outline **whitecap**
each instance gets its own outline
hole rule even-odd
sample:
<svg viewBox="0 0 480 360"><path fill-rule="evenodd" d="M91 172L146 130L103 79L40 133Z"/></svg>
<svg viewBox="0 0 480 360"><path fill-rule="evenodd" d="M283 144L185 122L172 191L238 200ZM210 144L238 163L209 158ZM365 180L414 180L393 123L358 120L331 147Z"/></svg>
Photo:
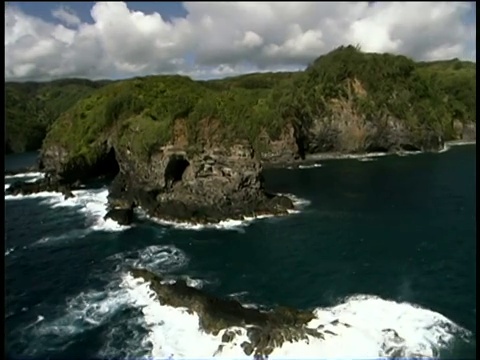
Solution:
<svg viewBox="0 0 480 360"><path fill-rule="evenodd" d="M299 165L298 168L299 169L309 169L322 167L323 165L319 163L314 163L316 164L303 165Z"/></svg>
<svg viewBox="0 0 480 360"><path fill-rule="evenodd" d="M399 303L374 296L360 295L347 298L340 304L327 308L317 308L314 312L316 316L307 326L311 328L321 327L326 339L310 338L306 341L287 343L274 350L270 357L277 359L290 359L296 357L307 359L330 358L376 358L394 355L402 357L435 357L442 348L447 348L454 338L460 334L469 335L469 333L439 313L407 303ZM177 358L223 358L248 359L239 344L247 340L245 328L239 328L241 333L233 342L224 344L222 351L218 350L224 330L216 336L204 332L199 329L199 319L196 313L191 314L184 309L161 305L155 298L147 283L130 275L125 275L122 285L128 291L132 304L142 310L148 333L144 342L152 345L150 357L163 358L173 354Z"/></svg>
<svg viewBox="0 0 480 360"><path fill-rule="evenodd" d="M25 181L25 180L34 181L44 178L45 174L41 172L28 172L24 173L20 173L11 175L5 175L5 179L7 180L14 179L21 179Z"/></svg>
<svg viewBox="0 0 480 360"><path fill-rule="evenodd" d="M110 256L105 260L116 262L119 268L118 270L128 270L131 268L144 268L156 272L169 272L180 269L188 264L189 260L188 256L181 250L172 245L152 245L145 248L138 250L123 252Z"/></svg>

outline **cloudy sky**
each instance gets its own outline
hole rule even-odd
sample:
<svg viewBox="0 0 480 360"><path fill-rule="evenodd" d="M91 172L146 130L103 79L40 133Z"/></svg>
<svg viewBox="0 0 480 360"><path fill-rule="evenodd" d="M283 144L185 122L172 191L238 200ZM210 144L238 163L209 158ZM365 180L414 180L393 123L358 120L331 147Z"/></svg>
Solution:
<svg viewBox="0 0 480 360"><path fill-rule="evenodd" d="M420 60L455 58L476 60L476 2L380 3L371 2L333 3L293 2L289 3L235 2L40 2L7 2L5 14L5 80L43 80L66 77L109 78L123 78L148 74L179 73L198 78L213 78L255 71L300 70L317 57L340 45L359 44L364 51L401 53Z"/></svg>

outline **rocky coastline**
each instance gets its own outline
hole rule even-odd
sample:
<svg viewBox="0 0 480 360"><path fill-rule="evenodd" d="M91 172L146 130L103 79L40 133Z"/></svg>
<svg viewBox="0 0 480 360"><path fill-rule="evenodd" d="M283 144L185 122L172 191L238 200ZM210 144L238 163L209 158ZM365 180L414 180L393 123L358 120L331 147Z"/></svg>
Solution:
<svg viewBox="0 0 480 360"><path fill-rule="evenodd" d="M306 325L315 317L312 311L295 309L286 307L278 307L270 311L264 311L253 308L246 308L237 300L219 298L187 285L182 279L172 283L164 283L161 276L144 269L131 269L130 274L135 278L139 278L149 283L150 288L162 304L180 308L184 308L199 315L199 328L209 334L218 335L223 329L222 342L218 348L217 352L221 352L222 348L228 343L238 341L237 337L241 334L239 330L230 329L237 327L246 327L248 341L243 341L240 345L246 355L269 355L277 348L281 347L284 342L307 341L311 338L323 339L325 335L321 329L311 328Z"/></svg>
<svg viewBox="0 0 480 360"><path fill-rule="evenodd" d="M105 154L88 166L84 162L69 158L62 149L49 149L41 154L40 168L47 173L46 178L31 182L15 182L4 192L11 195L26 195L37 192L48 191L62 192L67 197L73 196L72 190L80 189L84 183L101 177L110 180L108 202L110 208L105 218L110 218L122 225L127 225L134 221L134 209L139 206L150 216L163 220L199 224L217 223L229 219L242 220L246 218L267 215L285 215L294 208L293 202L288 197L269 193L264 187L261 164L250 145L243 143L228 148L220 147L206 147L202 151L192 152L188 147L168 146L161 148L147 160L131 156L127 150L116 147L106 148Z"/></svg>
<svg viewBox="0 0 480 360"><path fill-rule="evenodd" d="M323 322L318 320L312 310L301 310L283 306L277 306L269 310L263 310L245 306L235 299L218 297L211 294L204 290L188 286L184 280L169 281L161 275L142 268L132 268L129 272L132 277L145 282L154 294L154 299L164 305L184 309L191 313L195 313L199 319L198 325L200 330L208 334L221 337L221 342L212 357L218 355L229 344L239 345L247 356L268 356L288 342L292 343L302 341L308 344L314 339L325 340L330 337L338 336L339 332L354 326L338 319ZM404 345L405 341L394 329L384 328L382 332L384 340L379 349L378 357L393 359L407 356ZM417 354L420 359L426 356Z"/></svg>
<svg viewBox="0 0 480 360"><path fill-rule="evenodd" d="M245 141L229 148L221 147L206 147L199 151L193 152L187 146L169 145L160 149L147 160L140 160L119 147L105 145L104 154L88 167L82 162L76 163L61 149L48 149L42 152L38 165L13 172L5 172L6 176L22 172L44 171L47 175L42 179L32 182L17 181L4 191L8 195L26 195L45 191L62 193L67 198L75 196L72 191L83 188L86 182L101 178L109 181L108 211L105 218L110 218L121 225L128 225L135 221L134 208L140 207L151 217L166 221L199 224L212 224L227 220L241 220L266 215L279 216L288 214L294 207L292 200L286 196L271 194L264 187L262 172L264 168L308 166L322 160L369 156L375 156L375 153L352 153L331 152L308 154L302 158L291 151L291 147L285 146L286 151L282 152L277 149L275 154L261 160L256 157L253 148ZM413 149L408 146L409 151L427 152L440 152L447 146L475 142L473 136L462 140L445 142L440 138L433 146ZM384 154L398 154L407 150L392 148Z"/></svg>

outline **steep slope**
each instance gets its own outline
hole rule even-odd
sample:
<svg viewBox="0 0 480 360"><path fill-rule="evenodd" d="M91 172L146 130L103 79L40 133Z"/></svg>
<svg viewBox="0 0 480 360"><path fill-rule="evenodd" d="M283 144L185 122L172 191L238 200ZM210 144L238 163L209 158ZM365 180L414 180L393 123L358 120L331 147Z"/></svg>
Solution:
<svg viewBox="0 0 480 360"><path fill-rule="evenodd" d="M350 153L409 150L439 151L446 139L474 139L476 131L475 66L470 63L453 62L417 63L403 56L363 53L355 47L346 46L320 57L303 72L278 74L252 74L220 80L197 82L182 76L152 76L115 82L102 87L76 102L59 116L49 130L42 147L42 163L53 181L70 184L102 176L116 177L111 186L110 199L112 206L129 209L133 206L141 206L154 216L203 222L262 213L284 213L293 205L288 199L268 195L263 188L261 160L269 162L288 161L318 152Z"/></svg>
<svg viewBox="0 0 480 360"><path fill-rule="evenodd" d="M5 123L6 135L5 142L6 152L25 152L39 149L49 127L59 115L67 110L79 100L105 84L106 82L77 79L67 79L44 83L19 83L9 82L5 83Z"/></svg>
<svg viewBox="0 0 480 360"><path fill-rule="evenodd" d="M110 189L110 201L113 207L124 209L140 206L150 214L157 217L198 222L216 222L226 218L241 218L258 214L284 213L293 206L289 199L268 194L264 191L260 164L250 143L235 135L242 127L227 117L222 122L215 117L205 115L194 107L201 106L205 99L214 98L215 94L202 85L186 77L174 76L164 76L129 80L106 86L78 103L69 111L61 115L46 137L42 151L42 165L62 183L71 183L104 175L114 175L118 171Z"/></svg>

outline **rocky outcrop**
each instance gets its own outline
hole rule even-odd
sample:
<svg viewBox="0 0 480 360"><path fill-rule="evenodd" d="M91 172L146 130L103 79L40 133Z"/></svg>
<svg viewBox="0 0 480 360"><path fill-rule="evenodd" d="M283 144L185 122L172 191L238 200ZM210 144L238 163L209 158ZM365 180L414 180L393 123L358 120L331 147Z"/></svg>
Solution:
<svg viewBox="0 0 480 360"><path fill-rule="evenodd" d="M288 198L267 193L263 187L262 168L260 161L255 157L253 149L248 143L239 143L229 148L207 144L202 148L189 146L186 142L177 141L158 149L146 158L131 151L128 146L120 146L111 141L97 147L96 161L88 162L76 156L72 156L61 147L55 146L43 150L42 162L46 169L57 181L70 183L76 180L86 181L90 178L103 175L102 171L112 174L112 170L117 169L117 174L109 187L109 203L112 210L107 216L126 225L132 221L132 208L138 206L154 217L166 220L199 223L213 223L232 218L239 219L267 214L278 215L287 214L293 207L292 201Z"/></svg>
<svg viewBox="0 0 480 360"><path fill-rule="evenodd" d="M33 182L22 181L18 181L11 184L5 191L5 195L28 195L41 192L58 192L63 194L66 200L67 199L75 196L72 191L80 188L80 184L78 183L69 184L61 183L52 178L47 176L45 178L37 180Z"/></svg>
<svg viewBox="0 0 480 360"><path fill-rule="evenodd" d="M126 208L116 208L110 209L104 217L105 221L107 219L111 219L115 221L120 225L129 225L133 222L134 216L134 214L133 207L130 207Z"/></svg>
<svg viewBox="0 0 480 360"><path fill-rule="evenodd" d="M69 184L78 181L87 181L97 178L113 178L118 172L118 164L115 157L115 152L112 146L106 141L100 142L93 144L88 156L81 154L73 154L64 147L57 144L51 145L42 149L40 161L40 169L48 173L56 181Z"/></svg>
<svg viewBox="0 0 480 360"><path fill-rule="evenodd" d="M185 282L181 280L167 284L162 282L162 277L144 269L132 269L131 273L133 277L142 279L150 283L150 287L155 293L159 301L163 304L175 307L185 308L199 315L199 327L204 331L211 334L218 335L220 331L225 330L222 336L222 343L233 342L240 333L239 330L228 329L234 327L242 327L247 328L247 336L249 341L242 342L241 346L247 355L257 354L262 355L270 355L275 348L281 347L284 342L304 341L308 342L310 338L324 338L323 330L308 327L308 323L314 318L314 314L310 311L297 310L292 308L278 307L270 311L264 311L252 308L246 308L236 300L219 298L197 289L187 286ZM220 353L222 345L217 349Z"/></svg>
<svg viewBox="0 0 480 360"><path fill-rule="evenodd" d="M239 219L267 214L279 215L286 214L288 210L294 208L291 200L285 197L268 194L263 187L262 168L260 163L255 157L251 146L244 144L237 144L229 149L218 147L206 148L196 153L189 152L188 149L171 146L164 147L146 161L139 161L126 151L117 155L120 172L112 183L109 190L109 201L114 207L126 209L132 205L139 206L152 216L167 220L200 223L212 223L231 218Z"/></svg>
<svg viewBox="0 0 480 360"><path fill-rule="evenodd" d="M436 152L444 149L444 140L442 136L432 131L427 133L416 134L407 128L404 122L391 118L386 119L382 122L373 123L366 121L362 116L356 115L353 110L342 109L337 112L336 119L317 119L308 127L304 127L294 131L292 127L290 131L284 133L281 138L275 141L268 140L268 150L262 153L262 159L267 165L291 163L311 155L331 153L336 154L352 154L382 152L395 153L405 151L415 151ZM475 130L471 130L472 126L462 126L463 138L470 138L475 136Z"/></svg>
<svg viewBox="0 0 480 360"><path fill-rule="evenodd" d="M455 121L453 126L456 138L456 140L473 141L477 140L476 139L476 123L469 123L465 124L457 120L458 121Z"/></svg>

